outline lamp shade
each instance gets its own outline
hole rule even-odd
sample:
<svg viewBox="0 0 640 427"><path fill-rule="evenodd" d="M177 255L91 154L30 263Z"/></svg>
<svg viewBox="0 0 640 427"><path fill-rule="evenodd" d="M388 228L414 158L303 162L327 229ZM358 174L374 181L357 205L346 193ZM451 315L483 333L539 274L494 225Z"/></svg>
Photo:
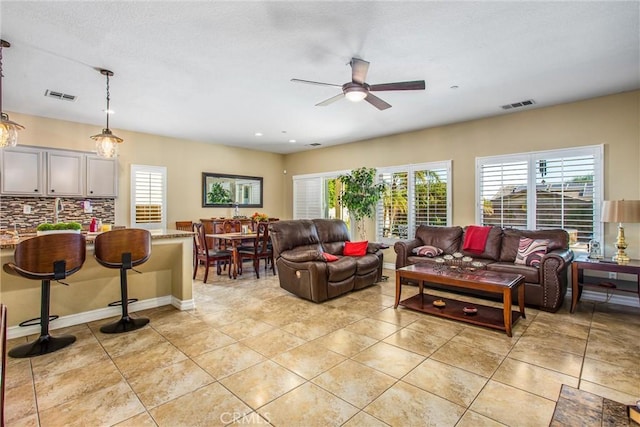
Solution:
<svg viewBox="0 0 640 427"><path fill-rule="evenodd" d="M603 201L602 206L602 222L625 223L640 223L640 200L621 200L617 201Z"/></svg>

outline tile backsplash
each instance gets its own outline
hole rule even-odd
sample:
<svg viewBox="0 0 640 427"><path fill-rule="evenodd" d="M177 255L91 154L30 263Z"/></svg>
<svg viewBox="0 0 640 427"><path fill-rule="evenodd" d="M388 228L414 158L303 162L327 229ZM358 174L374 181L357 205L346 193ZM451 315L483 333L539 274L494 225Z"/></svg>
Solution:
<svg viewBox="0 0 640 427"><path fill-rule="evenodd" d="M14 230L14 223L19 231L31 230L44 222L54 222L55 209L54 204L55 198L51 197L36 198L32 197L19 197L1 196L0 201L0 229ZM91 219L95 217L105 223L114 224L115 218L115 198L82 199L61 197L63 210L58 216L59 222L78 222L82 224L84 229L88 229ZM89 201L93 210L93 213L84 213L84 201ZM29 207L31 213L25 213L25 206Z"/></svg>

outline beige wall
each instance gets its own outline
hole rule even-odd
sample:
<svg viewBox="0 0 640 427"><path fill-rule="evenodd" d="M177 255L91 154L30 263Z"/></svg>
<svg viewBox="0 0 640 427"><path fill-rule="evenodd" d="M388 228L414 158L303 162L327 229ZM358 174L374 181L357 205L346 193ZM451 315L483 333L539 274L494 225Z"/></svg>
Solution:
<svg viewBox="0 0 640 427"><path fill-rule="evenodd" d="M640 199L640 90L578 102L512 113L497 117L476 120L332 147L288 155L284 160L288 175L285 200L292 200L292 175L351 169L362 166L377 167L436 161L452 160L453 206L453 224L458 225L474 224L475 182L475 161L476 157L604 144L605 199ZM629 256L640 259L640 227L636 224L625 226ZM611 224L605 226L605 240L608 255L614 251L609 245L615 240L616 228ZM290 202L285 213L286 217L292 217L292 206ZM390 252L385 261L391 261L394 255ZM372 225L367 236L373 236Z"/></svg>
<svg viewBox="0 0 640 427"><path fill-rule="evenodd" d="M119 196L116 200L116 224L130 225L130 165L135 164L167 166L168 227L173 227L175 221L233 215L232 208L201 208L201 172L211 172L264 177L264 207L240 209L242 215L250 215L257 210L274 217L281 217L285 215L284 209L289 203L285 201L283 193L284 179L284 155L229 147L127 131L112 129L114 133L125 140L119 147ZM26 127L20 134L20 144L88 151L95 151L94 143L89 137L100 132L101 127L12 113L10 118Z"/></svg>
<svg viewBox="0 0 640 427"><path fill-rule="evenodd" d="M292 179L293 175L353 169L360 166L378 167L446 160L453 160L453 224L464 225L474 223L475 177L475 157L603 144L605 148L605 199L640 199L640 90L578 102L512 113L501 116L465 122L288 155L280 155L113 129L115 133L126 140L120 147L120 195L116 202L116 223L129 224L129 177L131 164L161 165L168 167L169 222L215 216L226 216L232 213L230 208L201 208L201 171L264 176L264 213L285 219L292 217ZM27 128L19 134L21 144L91 151L94 147L89 136L99 132L101 127L10 113L13 119ZM640 259L640 225L627 225L628 254ZM615 239L616 227L607 224L605 239L608 253L612 252L610 245ZM241 213L249 215L257 209L245 209ZM369 236L374 236L370 225Z"/></svg>

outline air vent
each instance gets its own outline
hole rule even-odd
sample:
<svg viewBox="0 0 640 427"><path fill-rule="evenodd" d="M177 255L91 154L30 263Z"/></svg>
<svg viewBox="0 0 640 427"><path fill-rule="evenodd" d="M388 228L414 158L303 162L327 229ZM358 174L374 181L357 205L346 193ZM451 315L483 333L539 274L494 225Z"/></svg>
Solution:
<svg viewBox="0 0 640 427"><path fill-rule="evenodd" d="M524 107L529 106L535 104L535 100L530 99L528 100L527 100L510 104L502 105L501 108L505 110Z"/></svg>
<svg viewBox="0 0 640 427"><path fill-rule="evenodd" d="M71 101L72 102L76 100L77 96L67 94L55 91L50 90L46 90L45 95L45 96L50 97L61 100Z"/></svg>
<svg viewBox="0 0 640 427"><path fill-rule="evenodd" d="M323 145L319 143L309 143L311 144L307 144L307 146L315 147Z"/></svg>

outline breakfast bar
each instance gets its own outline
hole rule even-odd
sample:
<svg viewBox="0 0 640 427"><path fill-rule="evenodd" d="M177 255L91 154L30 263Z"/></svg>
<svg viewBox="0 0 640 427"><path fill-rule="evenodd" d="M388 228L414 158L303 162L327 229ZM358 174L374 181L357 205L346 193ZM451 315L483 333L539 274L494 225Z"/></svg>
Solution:
<svg viewBox="0 0 640 427"><path fill-rule="evenodd" d="M193 233L174 230L152 230L152 251L149 261L135 268L142 273L129 272L130 296L139 300L130 306L130 312L170 304L181 310L194 308L192 288L193 248ZM61 317L52 323L52 329L88 322L118 315L119 307L108 307L108 303L120 299L120 281L118 273L100 266L94 258L94 234L87 234L87 251L85 263L77 273L65 280L69 287L52 281L51 286L56 289L51 295L51 313ZM38 317L40 309L40 283L8 274L2 270L0 278L0 299L8 310L8 336L15 337L35 333L37 326L20 327L16 326L24 320ZM19 241L6 239L1 241L0 260L2 265L13 260L14 248Z"/></svg>

